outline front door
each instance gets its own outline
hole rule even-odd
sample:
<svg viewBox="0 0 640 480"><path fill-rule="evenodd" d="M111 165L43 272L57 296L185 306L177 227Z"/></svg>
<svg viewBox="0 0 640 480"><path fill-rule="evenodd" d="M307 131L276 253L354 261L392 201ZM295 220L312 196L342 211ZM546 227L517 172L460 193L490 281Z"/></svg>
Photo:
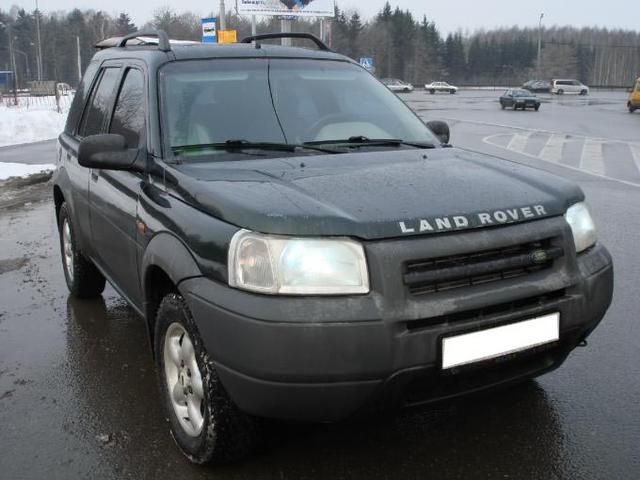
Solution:
<svg viewBox="0 0 640 480"><path fill-rule="evenodd" d="M127 171L117 171L93 169L89 185L89 191L91 214L91 229L92 241L97 253L98 261L116 288L136 306L142 308L142 294L139 275L137 252L137 227L136 223L138 199L144 179L143 174ZM143 70L138 68L125 68L123 73L112 115L107 127L107 132L122 135L126 138L128 148L139 148L146 145L146 101L145 76ZM146 148L140 148L140 155L146 155Z"/></svg>

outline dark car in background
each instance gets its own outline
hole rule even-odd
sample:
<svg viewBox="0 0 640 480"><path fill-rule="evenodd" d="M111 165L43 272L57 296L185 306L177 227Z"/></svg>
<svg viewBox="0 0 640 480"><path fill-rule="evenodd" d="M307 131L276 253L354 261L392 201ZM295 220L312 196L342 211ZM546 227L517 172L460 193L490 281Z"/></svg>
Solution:
<svg viewBox="0 0 640 480"><path fill-rule="evenodd" d="M522 86L522 88L527 90L533 93L551 93L551 83L547 81L541 80L531 80L526 82Z"/></svg>
<svg viewBox="0 0 640 480"><path fill-rule="evenodd" d="M515 110L520 109L525 110L532 107L535 111L539 110L541 103L538 97L530 91L523 89L509 89L500 97L499 101L503 110L509 107Z"/></svg>

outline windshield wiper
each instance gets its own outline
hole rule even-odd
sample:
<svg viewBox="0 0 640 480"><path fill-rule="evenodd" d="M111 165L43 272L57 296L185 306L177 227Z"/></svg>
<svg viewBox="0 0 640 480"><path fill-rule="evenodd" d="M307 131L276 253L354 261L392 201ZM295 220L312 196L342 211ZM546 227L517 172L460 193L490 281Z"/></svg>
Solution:
<svg viewBox="0 0 640 480"><path fill-rule="evenodd" d="M395 139L391 138L385 139L372 139L365 136L353 136L346 139L305 142L304 145L308 146L323 145L333 145L351 147L356 147L365 146L369 147L400 146L404 145L425 149L432 149L437 147L433 143L412 142L408 142L401 139Z"/></svg>
<svg viewBox="0 0 640 480"><path fill-rule="evenodd" d="M261 142L252 142L241 139L236 140L230 140L220 143L201 144L178 146L172 147L173 153L181 153L212 149L211 150L237 151L248 150L256 150L294 152L299 149L309 150L332 154L345 153L334 149L316 147L308 145L291 144L283 143Z"/></svg>

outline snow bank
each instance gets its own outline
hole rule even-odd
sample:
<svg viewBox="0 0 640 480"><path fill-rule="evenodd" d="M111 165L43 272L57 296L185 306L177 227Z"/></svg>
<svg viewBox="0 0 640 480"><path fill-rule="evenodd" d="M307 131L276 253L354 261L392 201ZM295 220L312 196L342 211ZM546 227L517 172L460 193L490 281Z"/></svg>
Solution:
<svg viewBox="0 0 640 480"><path fill-rule="evenodd" d="M17 107L10 107L0 106L0 146L28 143L56 138L63 129L66 119L66 113L61 114L48 109L40 109Z"/></svg>
<svg viewBox="0 0 640 480"><path fill-rule="evenodd" d="M5 180L11 177L24 177L41 172L50 171L55 169L55 165L51 164L29 165L25 164L0 162L0 180Z"/></svg>

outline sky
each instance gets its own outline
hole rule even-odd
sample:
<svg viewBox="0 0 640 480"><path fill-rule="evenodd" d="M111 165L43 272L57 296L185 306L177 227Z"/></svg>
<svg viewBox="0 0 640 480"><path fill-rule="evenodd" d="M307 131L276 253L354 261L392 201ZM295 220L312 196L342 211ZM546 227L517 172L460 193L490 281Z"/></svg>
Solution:
<svg viewBox="0 0 640 480"><path fill-rule="evenodd" d="M638 29L637 11L629 9L633 2L629 0L609 0L605 3L601 0L535 0L527 2L521 2L490 0L390 0L391 5L410 10L416 17L421 18L423 14L436 23L441 32L446 34L460 30L471 32L477 29L516 25L523 26L536 26L541 12L545 13L544 24L548 26L557 25L589 26L629 29ZM155 9L169 5L178 11L188 10L203 16L218 10L219 0L182 0L178 3L167 0L111 0L107 3L96 0L38 0L40 9L46 12L61 10L70 10L74 8L102 10L114 14L124 11L130 15L136 24L142 24L150 18ZM342 10L358 10L360 14L366 18L372 18L382 7L386 0L338 0L338 4ZM10 5L17 5L28 10L35 9L35 0L2 0L4 10ZM227 9L235 4L235 0L226 0Z"/></svg>

